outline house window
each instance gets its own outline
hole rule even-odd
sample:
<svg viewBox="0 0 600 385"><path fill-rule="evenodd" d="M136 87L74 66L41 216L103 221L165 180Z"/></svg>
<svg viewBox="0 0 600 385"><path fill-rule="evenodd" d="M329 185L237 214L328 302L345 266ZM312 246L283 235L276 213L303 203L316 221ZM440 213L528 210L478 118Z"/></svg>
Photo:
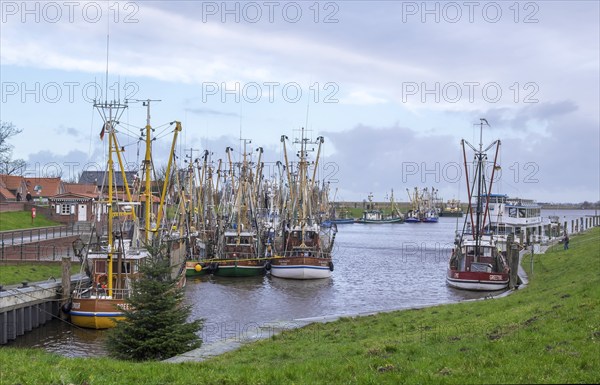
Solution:
<svg viewBox="0 0 600 385"><path fill-rule="evenodd" d="M62 204L61 207L61 214L64 215L70 215L71 213L71 205L69 204Z"/></svg>

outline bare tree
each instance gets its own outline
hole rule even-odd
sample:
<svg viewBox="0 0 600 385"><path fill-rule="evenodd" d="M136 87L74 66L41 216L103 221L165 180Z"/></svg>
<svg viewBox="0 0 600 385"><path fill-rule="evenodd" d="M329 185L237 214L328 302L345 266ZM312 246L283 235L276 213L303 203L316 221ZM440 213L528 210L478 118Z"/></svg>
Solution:
<svg viewBox="0 0 600 385"><path fill-rule="evenodd" d="M6 122L0 121L0 173L9 175L16 174L19 172L23 172L26 166L26 162L22 159L12 159L12 154L14 146L7 142L10 138L22 132L23 130L16 127L10 122Z"/></svg>

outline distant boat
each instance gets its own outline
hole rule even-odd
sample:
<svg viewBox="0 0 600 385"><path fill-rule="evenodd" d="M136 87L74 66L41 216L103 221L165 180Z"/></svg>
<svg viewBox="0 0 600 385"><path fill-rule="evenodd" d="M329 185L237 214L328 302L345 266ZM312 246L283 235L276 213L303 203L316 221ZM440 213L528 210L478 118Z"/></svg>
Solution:
<svg viewBox="0 0 600 385"><path fill-rule="evenodd" d="M320 225L323 227L331 227L334 223L335 225L342 224L352 224L356 222L355 219L351 218L341 218L339 219L332 219L326 220Z"/></svg>
<svg viewBox="0 0 600 385"><path fill-rule="evenodd" d="M439 210L437 206L438 199L437 196L437 190L432 187L430 192L427 187L423 189L421 196L421 201L422 207L420 211L421 216L420 218L421 222L430 223L437 223L439 218Z"/></svg>
<svg viewBox="0 0 600 385"><path fill-rule="evenodd" d="M431 193L426 186L421 192L416 186L412 195L407 188L407 192L411 203L411 209L406 213L405 222L410 223L418 223L422 222L429 223L434 223L438 222L439 214L439 210L437 207L437 190L432 187Z"/></svg>
<svg viewBox="0 0 600 385"><path fill-rule="evenodd" d="M390 199L391 205L391 214L385 215L383 210L379 210L373 209L363 211L363 216L360 218L355 220L355 223L368 224L379 224L400 223L404 223L404 216L399 210L396 206L394 201L393 194L393 190L392 190ZM373 200L372 202L373 195L369 194L368 198L369 200L368 207L374 207Z"/></svg>
<svg viewBox="0 0 600 385"><path fill-rule="evenodd" d="M509 267L504 257L498 248L497 239L493 234L484 232L486 219L488 219L489 202L485 197L491 189L494 177L493 170L488 187L484 177L486 154L487 150L496 144L496 154L492 170L496 169L496 162L500 141L496 140L484 150L482 140L482 128L488 122L482 119L480 125L480 141L478 150L465 140L461 142L465 161L466 181L472 180L472 185L467 182L467 189L469 201L468 210L461 233L457 235L456 246L452 251L447 272L446 281L449 286L461 289L483 291L493 291L505 289L509 282ZM465 142L475 153L475 162L476 167L474 177L470 180L466 159Z"/></svg>
<svg viewBox="0 0 600 385"><path fill-rule="evenodd" d="M409 210L406 215L405 220L406 223L419 223L421 222L419 210Z"/></svg>
<svg viewBox="0 0 600 385"><path fill-rule="evenodd" d="M421 204L420 202L421 196L417 187L415 187L412 196L408 189L406 189L409 199L411 203L411 209L408 210L405 217L405 223L421 223L421 214L420 210Z"/></svg>
<svg viewBox="0 0 600 385"><path fill-rule="evenodd" d="M331 223L340 224L351 224L355 223L355 220L352 218L341 218L339 219L334 219L330 220Z"/></svg>
<svg viewBox="0 0 600 385"><path fill-rule="evenodd" d="M462 217L463 215L463 211L460 205L460 200L454 199L450 199L442 209L439 215L441 217Z"/></svg>
<svg viewBox="0 0 600 385"><path fill-rule="evenodd" d="M437 211L438 210L431 208L433 209L428 209L424 211L421 217L421 222L433 223L437 223L439 219L439 215Z"/></svg>
<svg viewBox="0 0 600 385"><path fill-rule="evenodd" d="M355 223L355 219L350 217L349 216L349 210L345 209L343 210L343 214L340 216L338 216L335 209L333 209L332 214L330 218L322 222L321 226L325 227L329 227L333 224L351 224Z"/></svg>

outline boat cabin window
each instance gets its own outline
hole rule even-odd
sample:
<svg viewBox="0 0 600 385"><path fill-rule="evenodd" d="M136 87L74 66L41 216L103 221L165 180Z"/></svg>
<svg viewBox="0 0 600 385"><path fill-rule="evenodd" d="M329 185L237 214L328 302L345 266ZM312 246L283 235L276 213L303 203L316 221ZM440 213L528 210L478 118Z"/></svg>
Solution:
<svg viewBox="0 0 600 385"><path fill-rule="evenodd" d="M517 216L517 209L515 208L509 208L509 217L514 218L518 217Z"/></svg>
<svg viewBox="0 0 600 385"><path fill-rule="evenodd" d="M132 272L131 268L132 270L131 262L122 262L121 265L121 273L124 274L131 274ZM117 261L113 261L113 274L117 274L118 272L118 263Z"/></svg>
<svg viewBox="0 0 600 385"><path fill-rule="evenodd" d="M492 249L493 248L480 246L479 249L479 256L490 257L492 256ZM466 248L466 254L474 256L476 247L474 246L470 246Z"/></svg>
<svg viewBox="0 0 600 385"><path fill-rule="evenodd" d="M105 260L96 260L95 263L95 273L98 274L104 274L108 271L106 271L107 267L106 262Z"/></svg>

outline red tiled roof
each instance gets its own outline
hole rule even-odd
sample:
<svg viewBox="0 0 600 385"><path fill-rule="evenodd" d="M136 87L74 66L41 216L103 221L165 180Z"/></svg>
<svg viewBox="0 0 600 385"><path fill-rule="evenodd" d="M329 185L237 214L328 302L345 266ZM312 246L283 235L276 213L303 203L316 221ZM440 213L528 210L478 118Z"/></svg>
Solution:
<svg viewBox="0 0 600 385"><path fill-rule="evenodd" d="M96 198L97 198L97 194L81 193L82 194L76 193L66 192L68 193L58 194L54 196L50 197L49 196L49 200L54 201L67 201L71 200L75 201L86 200L92 200Z"/></svg>
<svg viewBox="0 0 600 385"><path fill-rule="evenodd" d="M10 192L7 188L0 186L0 196L4 197L4 200L16 200L16 199L15 195Z"/></svg>
<svg viewBox="0 0 600 385"><path fill-rule="evenodd" d="M24 181L24 179L22 176L10 175L0 174L0 179L5 188L9 189L10 190L17 190L21 185Z"/></svg>
<svg viewBox="0 0 600 385"><path fill-rule="evenodd" d="M66 193L83 194L93 194L91 195L97 196L98 192L97 191L97 186L93 184L88 184L68 183L64 183L65 191Z"/></svg>
<svg viewBox="0 0 600 385"><path fill-rule="evenodd" d="M60 178L26 178L26 182L28 191L31 194L33 198L40 197L49 197L63 193L64 193L64 188L63 183Z"/></svg>

